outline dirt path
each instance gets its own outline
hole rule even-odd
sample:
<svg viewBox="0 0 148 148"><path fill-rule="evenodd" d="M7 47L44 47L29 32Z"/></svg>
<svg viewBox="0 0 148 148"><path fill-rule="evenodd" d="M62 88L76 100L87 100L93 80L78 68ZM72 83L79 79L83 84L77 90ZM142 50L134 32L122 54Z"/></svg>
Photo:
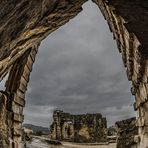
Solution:
<svg viewBox="0 0 148 148"><path fill-rule="evenodd" d="M115 143L104 145L79 145L66 142L62 142L62 145L64 145L64 148L116 148L116 144Z"/></svg>
<svg viewBox="0 0 148 148"><path fill-rule="evenodd" d="M62 145L52 145L48 143L52 142L50 140L50 139L43 137L35 136L31 137L33 138L31 143L27 143L27 148L116 148L116 144L115 143L109 144L102 144L104 143L100 144L82 144L67 142L61 142ZM48 142L49 140L50 142Z"/></svg>

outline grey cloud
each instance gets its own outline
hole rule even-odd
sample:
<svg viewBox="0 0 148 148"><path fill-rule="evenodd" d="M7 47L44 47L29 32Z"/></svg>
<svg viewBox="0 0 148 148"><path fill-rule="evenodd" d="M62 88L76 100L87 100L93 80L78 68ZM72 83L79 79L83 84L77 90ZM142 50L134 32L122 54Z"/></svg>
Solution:
<svg viewBox="0 0 148 148"><path fill-rule="evenodd" d="M37 122L39 126L40 125L42 125L42 126L46 127L48 126L49 128L49 120L52 121L52 113L55 108L55 107L47 105L49 106L47 106L43 105L45 106L28 105L26 109L26 112L27 116L25 118L25 122L27 123L31 123L36 125ZM33 117L33 121L32 119ZM30 122L31 121L33 122Z"/></svg>
<svg viewBox="0 0 148 148"><path fill-rule="evenodd" d="M105 108L106 109L102 110L103 114L107 117L109 123L114 123L114 122L122 120L127 119L133 116L136 116L136 113L133 112L133 105L132 107L129 103L129 105L123 106L119 108L115 107L111 107Z"/></svg>

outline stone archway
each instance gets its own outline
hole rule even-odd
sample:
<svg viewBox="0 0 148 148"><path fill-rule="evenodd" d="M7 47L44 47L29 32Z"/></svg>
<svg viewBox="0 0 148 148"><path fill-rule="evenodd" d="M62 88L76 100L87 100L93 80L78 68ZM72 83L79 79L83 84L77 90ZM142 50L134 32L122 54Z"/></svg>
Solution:
<svg viewBox="0 0 148 148"><path fill-rule="evenodd" d="M0 7L0 47L0 77L2 80L9 71L9 77L6 86L6 90L1 92L1 97L0 104L1 108L0 112L1 116L0 130L1 132L0 136L2 140L0 143L0 147L10 147L19 148L21 141L21 127L23 120L22 112L25 105L25 94L29 80L29 76L34 62L38 47L40 43L45 37L77 15L82 9L82 4L86 2L86 0L74 0L76 1L66 0L61 1L57 0L52 1L46 0L35 1L23 0L19 1L17 0L2 0ZM98 5L107 21L111 31L112 31L122 57L129 81L132 81L132 86L131 91L134 96L135 94L135 100L134 108L138 111L139 115L137 122L137 126L139 127L139 137L136 138L140 148L148 147L148 100L147 102L148 94L148 42L147 44L148 31L147 27L148 23L148 17L147 13L148 7L148 2L141 0L113 0L109 1L105 0L92 0Z"/></svg>

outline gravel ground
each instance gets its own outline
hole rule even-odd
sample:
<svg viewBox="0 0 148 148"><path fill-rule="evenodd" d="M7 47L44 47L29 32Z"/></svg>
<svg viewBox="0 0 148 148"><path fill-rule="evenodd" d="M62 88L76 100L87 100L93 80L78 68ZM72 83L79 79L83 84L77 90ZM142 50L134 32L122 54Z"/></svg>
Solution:
<svg viewBox="0 0 148 148"><path fill-rule="evenodd" d="M27 143L26 148L116 148L116 144L114 143L106 145L85 145L75 144L67 142L62 142L63 145L62 146L58 145L57 146L55 145L50 145L45 142L44 143L41 139L37 139L35 137L31 143Z"/></svg>
<svg viewBox="0 0 148 148"><path fill-rule="evenodd" d="M89 145L91 146L87 145L75 145L70 143L66 143L64 144L63 142L64 146L63 148L116 148L116 144L114 143L106 145Z"/></svg>

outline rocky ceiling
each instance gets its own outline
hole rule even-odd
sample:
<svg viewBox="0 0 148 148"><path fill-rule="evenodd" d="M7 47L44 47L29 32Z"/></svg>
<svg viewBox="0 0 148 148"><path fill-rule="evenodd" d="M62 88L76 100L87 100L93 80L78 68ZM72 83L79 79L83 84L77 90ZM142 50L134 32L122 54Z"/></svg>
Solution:
<svg viewBox="0 0 148 148"><path fill-rule="evenodd" d="M31 47L38 45L45 37L58 28L66 23L72 18L76 16L82 9L82 5L88 0L31 0L33 1L27 0L2 0L0 4L0 78L2 79L7 72L10 67L25 51ZM140 56L148 57L148 41L147 43L148 33L148 2L143 0L107 0L109 1L101 0L92 0L96 3L101 7L100 3L103 1L108 5L113 8L114 13L121 16L125 21L125 25L129 32L134 33L138 38L142 46L139 46ZM144 17L138 17L142 15Z"/></svg>

